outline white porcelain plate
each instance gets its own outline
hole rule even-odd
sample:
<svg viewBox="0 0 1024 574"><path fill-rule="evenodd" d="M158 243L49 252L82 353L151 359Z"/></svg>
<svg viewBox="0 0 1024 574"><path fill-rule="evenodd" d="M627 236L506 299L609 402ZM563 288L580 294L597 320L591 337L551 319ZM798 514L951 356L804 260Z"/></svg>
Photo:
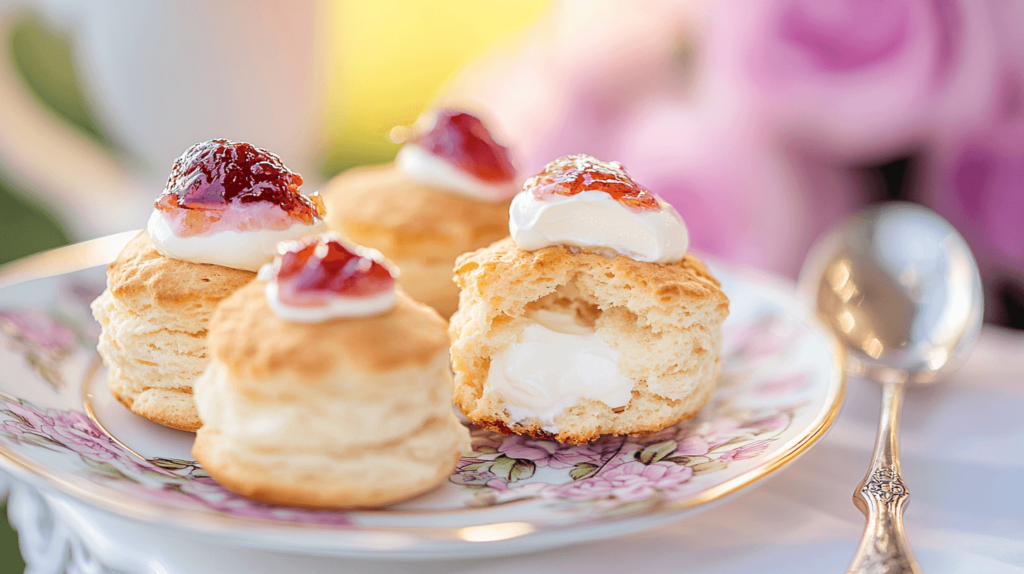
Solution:
<svg viewBox="0 0 1024 574"><path fill-rule="evenodd" d="M634 532L695 512L762 481L792 462L825 434L838 412L843 394L842 356L833 338L795 298L789 283L756 273L712 265L731 301L731 314L724 327L723 375L710 403L693 419L647 437L608 437L581 447L473 429L473 447L443 487L409 502L376 511L320 512L263 506L231 494L211 480L189 454L193 435L164 428L130 414L106 391L105 372L94 349L99 327L89 313L89 303L102 289L105 278L102 266L130 237L123 234L46 253L0 270L0 326L0 464L10 472L41 487L49 487L110 512L223 543L287 551L349 556L436 557L481 556L529 551Z"/></svg>

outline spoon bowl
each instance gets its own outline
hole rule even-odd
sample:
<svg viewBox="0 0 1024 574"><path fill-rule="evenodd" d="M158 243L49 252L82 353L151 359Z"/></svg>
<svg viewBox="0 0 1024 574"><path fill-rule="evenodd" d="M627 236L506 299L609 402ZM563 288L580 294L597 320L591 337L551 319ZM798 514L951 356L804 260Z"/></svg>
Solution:
<svg viewBox="0 0 1024 574"><path fill-rule="evenodd" d="M813 305L848 349L851 374L882 380L902 379L916 383L933 382L959 367L977 340L983 312L982 288L977 266L966 242L949 223L927 208L898 201L857 213L815 244L802 269L799 282L802 297Z"/></svg>

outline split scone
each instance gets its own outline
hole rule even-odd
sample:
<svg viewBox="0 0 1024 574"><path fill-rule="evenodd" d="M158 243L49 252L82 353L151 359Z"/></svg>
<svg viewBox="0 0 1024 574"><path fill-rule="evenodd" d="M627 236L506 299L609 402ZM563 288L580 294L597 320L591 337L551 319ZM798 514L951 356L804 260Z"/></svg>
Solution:
<svg viewBox="0 0 1024 574"><path fill-rule="evenodd" d="M413 300L396 287L390 264L374 251L348 245L333 233L299 242L282 243L280 256L259 273L261 278L227 298L214 314L208 339L211 364L196 384L195 397L203 425L197 434L192 453L213 478L228 489L264 503L323 508L375 507L397 502L431 490L448 478L469 442L468 430L458 421L451 407L451 381L446 323L434 310Z"/></svg>
<svg viewBox="0 0 1024 574"><path fill-rule="evenodd" d="M478 426L505 433L517 433L582 445L604 434L652 433L695 415L709 398L718 377L722 324L728 313L728 300L717 281L695 257L686 253L689 238L681 218L672 207L636 184L617 163L604 163L588 156L569 156L548 164L544 172L528 181L512 203L510 225L512 237L459 258L454 271L461 291L460 307L450 324L456 405Z"/></svg>
<svg viewBox="0 0 1024 574"><path fill-rule="evenodd" d="M323 209L318 197L308 198L298 192L302 177L289 171L277 156L246 143L212 140L191 146L175 163L165 190L157 201L146 230L129 243L107 270L107 290L92 303L93 314L101 326L98 350L107 366L110 393L134 413L165 426L194 432L201 425L192 397L192 384L207 366L206 328L217 303L255 278L255 271L274 256L276 245L282 239L295 238L324 230Z"/></svg>
<svg viewBox="0 0 1024 574"><path fill-rule="evenodd" d="M487 245L506 236L509 201L516 192L515 171L509 150L495 142L482 122L470 113L454 110L442 110L427 118L426 124L412 130L393 164L354 168L331 180L324 189L329 214L328 223L333 229L342 231L356 242L378 250L395 262L402 271L399 283L413 298L433 307L448 318L458 307L458 290L452 280L452 267L458 255Z"/></svg>

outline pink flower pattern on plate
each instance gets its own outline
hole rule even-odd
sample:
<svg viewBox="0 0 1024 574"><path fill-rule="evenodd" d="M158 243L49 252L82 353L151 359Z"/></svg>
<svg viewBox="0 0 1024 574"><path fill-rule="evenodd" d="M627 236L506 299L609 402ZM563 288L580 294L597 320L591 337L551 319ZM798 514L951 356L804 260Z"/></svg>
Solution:
<svg viewBox="0 0 1024 574"><path fill-rule="evenodd" d="M2 310L0 314L0 334L5 335L12 349L24 357L25 363L41 377L57 389L62 388L63 380L60 371L60 364L77 349L77 336L67 325L44 312L32 310Z"/></svg>
<svg viewBox="0 0 1024 574"><path fill-rule="evenodd" d="M726 360L724 378L730 382L714 399L717 403L697 417L643 437L606 437L585 446L574 446L517 435L505 436L479 429L472 429L472 452L465 453L451 478L449 488L464 490L466 505L486 506L525 498L551 505L554 510L610 512L632 505L680 498L703 488L695 479L714 473L731 473L734 465L747 464L766 454L790 425L794 412L803 403L778 401L797 391L810 374L798 371L768 377L751 375L750 365L763 357L782 353L801 336L797 327L770 313L734 327L732 353ZM241 498L219 486L194 461L138 457L100 429L86 414L77 410L41 409L24 400L0 395L0 441L26 448L74 453L85 467L88 480L102 484L116 483L116 488L131 497L248 518L305 523L345 525L352 522L349 513L308 511L269 507ZM41 312L0 312L0 325L9 339L16 340L25 356L30 353L66 356L80 350L77 334L89 331L65 324ZM773 406L757 410L730 407L729 395L769 388Z"/></svg>
<svg viewBox="0 0 1024 574"><path fill-rule="evenodd" d="M591 500L603 498L614 498L623 503L631 503L649 498L659 491L672 489L689 480L694 473L690 467L660 462L646 465L638 461L631 461L611 468L591 478L554 487L544 491L544 497L574 501Z"/></svg>
<svg viewBox="0 0 1024 574"><path fill-rule="evenodd" d="M306 523L345 525L351 522L346 513L308 511L264 506L234 495L209 478L196 463L189 461L162 461L141 459L116 442L82 412L49 409L41 410L23 401L16 401L0 398L1 413L9 417L0 428L0 436L21 444L72 452L78 455L89 470L90 478L98 482L117 481L119 490L150 500L173 501L183 506L203 508L250 518ZM167 462L177 462L176 466L181 473L169 470Z"/></svg>

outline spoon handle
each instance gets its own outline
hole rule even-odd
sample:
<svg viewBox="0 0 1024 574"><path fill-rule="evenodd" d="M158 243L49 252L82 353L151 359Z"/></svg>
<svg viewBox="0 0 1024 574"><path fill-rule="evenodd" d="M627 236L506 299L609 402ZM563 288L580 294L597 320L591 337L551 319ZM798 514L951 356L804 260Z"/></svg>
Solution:
<svg viewBox="0 0 1024 574"><path fill-rule="evenodd" d="M858 487L853 496L854 503L865 515L867 522L861 543L846 574L921 574L920 569L913 557L903 529L902 515L909 498L909 492L901 479L898 449L898 432L906 384L899 382L884 382L883 387L883 398L882 411L871 466L868 473Z"/></svg>

